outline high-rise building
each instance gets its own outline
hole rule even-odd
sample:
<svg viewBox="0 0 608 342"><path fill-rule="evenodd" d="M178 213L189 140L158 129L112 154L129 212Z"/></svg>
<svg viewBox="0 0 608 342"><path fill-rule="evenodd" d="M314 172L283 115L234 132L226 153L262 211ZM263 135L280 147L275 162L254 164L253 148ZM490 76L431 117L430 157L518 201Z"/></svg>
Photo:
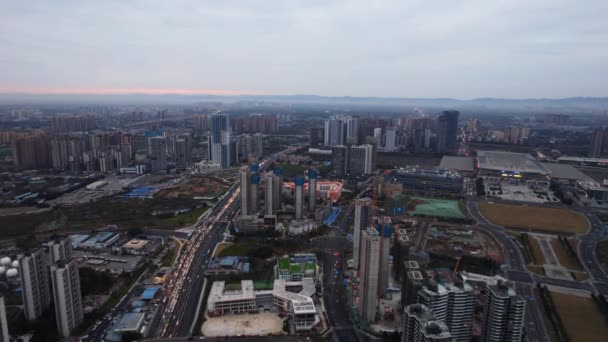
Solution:
<svg viewBox="0 0 608 342"><path fill-rule="evenodd" d="M347 162L347 147L343 145L339 145L341 146L336 146L332 147L332 171L336 176L341 177L347 174L348 163Z"/></svg>
<svg viewBox="0 0 608 342"><path fill-rule="evenodd" d="M373 146L369 144L364 144L366 145L352 146L350 149L350 174L355 176L371 174L374 168L373 163Z"/></svg>
<svg viewBox="0 0 608 342"><path fill-rule="evenodd" d="M445 321L453 337L455 342L466 342L470 341L475 301L475 295L473 287L464 281L453 282L451 278L451 274L449 270L443 270L439 273L437 270L437 280L433 283L426 286L418 292L418 303L424 304L433 311L434 315L437 319Z"/></svg>
<svg viewBox="0 0 608 342"><path fill-rule="evenodd" d="M22 254L17 257L19 264L19 272L21 284L21 290L23 305L25 316L28 321L33 321L42 315L49 308L51 301L48 274L48 264L46 260L45 252L42 248L28 254Z"/></svg>
<svg viewBox="0 0 608 342"><path fill-rule="evenodd" d="M6 313L6 309L4 297L0 294L0 342L10 342L10 338L9 334L7 317Z"/></svg>
<svg viewBox="0 0 608 342"><path fill-rule="evenodd" d="M404 262L404 272L402 276L401 285L401 306L404 307L408 305L417 303L418 293L424 286L424 279L418 263L417 261L412 260L408 260Z"/></svg>
<svg viewBox="0 0 608 342"><path fill-rule="evenodd" d="M275 212L274 196L275 190L274 192L275 182L275 177L272 171L268 171L265 176L265 215L273 215Z"/></svg>
<svg viewBox="0 0 608 342"><path fill-rule="evenodd" d="M48 242L44 245L47 249L48 257L49 264L54 264L59 261L71 260L72 256L72 250L71 239L68 237L61 239L55 239Z"/></svg>
<svg viewBox="0 0 608 342"><path fill-rule="evenodd" d="M395 231L393 244L393 276L396 281L402 281L402 276L406 271L405 267L405 263L409 258L409 244L410 246L409 238L404 229L400 229Z"/></svg>
<svg viewBox="0 0 608 342"><path fill-rule="evenodd" d="M522 341L526 301L516 293L514 284L506 282L500 281L494 285L486 284L483 299L483 308L481 334L480 342L517 342Z"/></svg>
<svg viewBox="0 0 608 342"><path fill-rule="evenodd" d="M450 150L454 150L457 146L458 124L459 112L454 110L448 110L446 111L442 111L437 120L437 144L436 149L438 153L443 153Z"/></svg>
<svg viewBox="0 0 608 342"><path fill-rule="evenodd" d="M43 169L52 167L49 140L46 135L40 135L38 136L32 136L16 139L12 145L12 153L14 165L20 169Z"/></svg>
<svg viewBox="0 0 608 342"><path fill-rule="evenodd" d="M389 269L390 249L390 245L393 231L392 230L392 222L390 217L379 217L381 218L376 218L375 223L376 228L380 237L380 252L378 270L379 268L378 283L378 296L382 296L385 294L389 284Z"/></svg>
<svg viewBox="0 0 608 342"><path fill-rule="evenodd" d="M304 178L300 176L296 176L294 180L295 184L295 214L296 220L301 220L303 217L303 208L304 196L303 192L304 184Z"/></svg>
<svg viewBox="0 0 608 342"><path fill-rule="evenodd" d="M309 132L309 143L310 147L318 147L323 145L324 143L324 128L320 128L319 127L315 128L311 128Z"/></svg>
<svg viewBox="0 0 608 342"><path fill-rule="evenodd" d="M363 230L367 229L371 223L372 215L372 200L369 198L362 198L355 201L354 219L353 232L353 268L358 270L359 266L359 262L361 242L361 234Z"/></svg>
<svg viewBox="0 0 608 342"><path fill-rule="evenodd" d="M258 212L259 206L259 186L261 178L259 174L256 172L257 173L252 173L250 177L251 190L250 199L250 205L251 205L248 211L252 214L256 214Z"/></svg>
<svg viewBox="0 0 608 342"><path fill-rule="evenodd" d="M387 152L392 152L396 151L396 129L393 127L391 127L386 129L385 138L384 151Z"/></svg>
<svg viewBox="0 0 608 342"><path fill-rule="evenodd" d="M348 117L344 119L346 126L346 140L345 142L349 144L355 144L355 145L359 143L359 118L357 117Z"/></svg>
<svg viewBox="0 0 608 342"><path fill-rule="evenodd" d="M309 181L308 194L308 201L309 199L308 209L309 213L314 214L316 207L317 196L316 191L318 174L317 170L312 169L307 172Z"/></svg>
<svg viewBox="0 0 608 342"><path fill-rule="evenodd" d="M157 136L150 138L150 142L151 156L150 154L151 171L154 172L165 171L167 168L167 141L166 137L162 136Z"/></svg>
<svg viewBox="0 0 608 342"><path fill-rule="evenodd" d="M591 139L591 142L589 154L589 157L594 158L598 158L601 156L604 137L604 132L602 129L598 129L593 132Z"/></svg>
<svg viewBox="0 0 608 342"><path fill-rule="evenodd" d="M344 145L345 141L346 132L345 123L339 118L332 118L326 121L325 120L324 135L324 139L325 145L334 147L332 146Z"/></svg>
<svg viewBox="0 0 608 342"><path fill-rule="evenodd" d="M230 144L231 130L229 124L228 116L225 114L216 113L216 114L211 115L211 126L210 143L211 159L215 162L219 164L222 168L226 168L230 166Z"/></svg>
<svg viewBox="0 0 608 342"><path fill-rule="evenodd" d="M371 322L375 322L377 309L378 297L378 288L380 249L380 237L375 229L369 228L361 232L361 237L359 277L360 281L359 288L359 314L364 321Z"/></svg>
<svg viewBox="0 0 608 342"><path fill-rule="evenodd" d="M433 315L433 311L429 308L422 304L413 304L405 307L402 317L401 338L401 342L450 342L454 341L450 332L447 326L443 321L439 320Z"/></svg>
<svg viewBox="0 0 608 342"><path fill-rule="evenodd" d="M176 167L182 169L186 167L192 158L192 143L190 135L184 135L175 140L175 159Z"/></svg>
<svg viewBox="0 0 608 342"><path fill-rule="evenodd" d="M209 122L209 116L207 115L202 114L194 116L194 128L198 130L209 130L210 125Z"/></svg>
<svg viewBox="0 0 608 342"><path fill-rule="evenodd" d="M231 139L231 130L221 131L221 142L219 145L219 163L221 168L227 168L231 166L235 161L234 157L236 156L236 146Z"/></svg>
<svg viewBox="0 0 608 342"><path fill-rule="evenodd" d="M73 260L69 262L61 261L51 266L51 277L53 285L53 295L56 317L57 329L61 336L66 337L70 336L72 330L78 326L83 318L82 300L77 262Z"/></svg>
<svg viewBox="0 0 608 342"><path fill-rule="evenodd" d="M240 189L241 205L241 209L240 213L242 216L246 216L250 214L248 209L251 207L250 202L250 195L251 183L250 166L243 166L240 170Z"/></svg>
<svg viewBox="0 0 608 342"><path fill-rule="evenodd" d="M282 168L278 167L273 170L273 175L274 175L273 179L274 183L273 190L273 209L275 212L281 209L282 204L283 188L283 172Z"/></svg>

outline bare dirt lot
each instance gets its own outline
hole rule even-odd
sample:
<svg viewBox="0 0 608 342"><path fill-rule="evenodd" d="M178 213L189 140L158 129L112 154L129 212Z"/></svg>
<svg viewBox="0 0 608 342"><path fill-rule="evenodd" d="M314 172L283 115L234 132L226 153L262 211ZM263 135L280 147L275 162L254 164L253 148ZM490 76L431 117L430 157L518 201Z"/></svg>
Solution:
<svg viewBox="0 0 608 342"><path fill-rule="evenodd" d="M591 298L552 292L551 295L569 337L571 341L587 341L591 342L598 341L605 341L606 336L608 336L608 325L599 311L597 307Z"/></svg>
<svg viewBox="0 0 608 342"><path fill-rule="evenodd" d="M204 336L211 337L238 336L248 336L271 335L282 334L283 321L276 314L270 313L262 313L258 314L236 315L227 315L218 317L208 318L202 326L202 332Z"/></svg>
<svg viewBox="0 0 608 342"><path fill-rule="evenodd" d="M588 229L588 225L587 221L583 215L568 209L539 207L533 206L498 203L480 202L479 208L483 216L493 223L507 228L522 229L528 229L542 231L564 233L585 233Z"/></svg>

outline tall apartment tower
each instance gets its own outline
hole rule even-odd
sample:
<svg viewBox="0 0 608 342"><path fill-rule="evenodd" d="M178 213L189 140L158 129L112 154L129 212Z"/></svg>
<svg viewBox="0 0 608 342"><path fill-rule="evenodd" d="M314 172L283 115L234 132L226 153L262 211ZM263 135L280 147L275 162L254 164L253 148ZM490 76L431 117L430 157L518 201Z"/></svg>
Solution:
<svg viewBox="0 0 608 342"><path fill-rule="evenodd" d="M374 322L376 318L377 305L378 299L378 284L379 270L378 268L380 256L380 237L375 229L369 228L361 233L360 263L359 272L360 286L359 313L362 319L368 322Z"/></svg>
<svg viewBox="0 0 608 342"><path fill-rule="evenodd" d="M432 286L427 286L418 292L418 303L425 305L433 311L435 318L444 321L448 327L455 342L468 342L471 337L471 332L474 309L475 296L474 289L466 282L444 284L437 283Z"/></svg>
<svg viewBox="0 0 608 342"><path fill-rule="evenodd" d="M68 237L65 238L52 240L46 243L45 246L48 252L48 260L50 265L51 265L61 260L71 260L72 256L72 252L71 239Z"/></svg>
<svg viewBox="0 0 608 342"><path fill-rule="evenodd" d="M250 167L248 166L243 166L240 170L240 180L241 212L240 210L241 216L246 216L249 214L250 202L250 191L251 185L250 187L251 182Z"/></svg>
<svg viewBox="0 0 608 342"><path fill-rule="evenodd" d="M261 176L257 173L252 173L250 176L251 189L250 202L250 210L251 214L255 214L258 212L259 206L259 187Z"/></svg>
<svg viewBox="0 0 608 342"><path fill-rule="evenodd" d="M275 177L272 171L268 171L265 176L265 213L267 215L272 215L275 213L274 206L275 208L274 201L274 191L275 183L274 179Z"/></svg>
<svg viewBox="0 0 608 342"><path fill-rule="evenodd" d="M51 266L51 277L53 285L53 295L56 317L57 329L61 336L66 337L70 336L73 329L79 325L83 318L83 312L78 267L75 260L69 262L61 261Z"/></svg>
<svg viewBox="0 0 608 342"><path fill-rule="evenodd" d="M486 342L512 342L521 341L523 333L525 310L526 303L524 299L515 292L515 288L512 283L499 281L496 285L486 285L483 300L483 309L481 333L481 341Z"/></svg>
<svg viewBox="0 0 608 342"><path fill-rule="evenodd" d="M0 342L10 342L7 319L5 302L4 298L1 294L0 297Z"/></svg>
<svg viewBox="0 0 608 342"><path fill-rule="evenodd" d="M337 146L332 146L332 171L336 176L340 177L345 175L348 173L348 169L347 154L348 148L343 145Z"/></svg>
<svg viewBox="0 0 608 342"><path fill-rule="evenodd" d="M341 120L337 118L333 118L325 121L324 132L324 141L325 145L330 146L334 146L343 145L345 142L345 123Z"/></svg>
<svg viewBox="0 0 608 342"><path fill-rule="evenodd" d="M278 167L273 170L274 178L273 177L274 182L273 191L273 208L275 212L281 209L282 201L283 179L283 172L282 168Z"/></svg>
<svg viewBox="0 0 608 342"><path fill-rule="evenodd" d="M390 245L392 236L392 223L390 217L380 217L375 221L376 228L380 237L380 253L378 269L379 269L378 288L378 296L383 296L388 288L389 276Z"/></svg>
<svg viewBox="0 0 608 342"><path fill-rule="evenodd" d="M211 133L209 141L210 144L211 158L214 162L219 164L223 168L230 167L230 144L231 130L227 114L213 114L210 119Z"/></svg>
<svg viewBox="0 0 608 342"><path fill-rule="evenodd" d="M182 169L186 167L192 158L192 146L191 137L188 135L184 135L175 140L175 159L176 167Z"/></svg>
<svg viewBox="0 0 608 342"><path fill-rule="evenodd" d="M150 138L151 158L151 172L157 172L166 170L167 166L167 141L166 137L161 136L158 136Z"/></svg>
<svg viewBox="0 0 608 342"><path fill-rule="evenodd" d="M350 166L349 170L351 175L362 175L371 174L374 168L373 163L373 149L374 147L370 144L364 144L366 145L352 146L350 149Z"/></svg>
<svg viewBox="0 0 608 342"><path fill-rule="evenodd" d="M314 214L316 207L317 193L316 193L318 173L316 170L312 169L308 171L309 184L308 191L308 201L309 199L308 209L309 213L310 213Z"/></svg>
<svg viewBox="0 0 608 342"><path fill-rule="evenodd" d="M353 265L354 269L358 269L360 261L361 233L368 228L371 223L372 212L372 201L369 197L355 200L355 206L353 232Z"/></svg>
<svg viewBox="0 0 608 342"><path fill-rule="evenodd" d="M300 176L296 176L294 180L295 184L295 214L296 220L301 220L303 216L303 209L304 195L303 191L304 183L304 178Z"/></svg>
<svg viewBox="0 0 608 342"><path fill-rule="evenodd" d="M592 135L590 148L589 153L589 157L594 158L598 158L601 156L602 152L602 148L604 144L604 131L601 129L596 129L593 133Z"/></svg>
<svg viewBox="0 0 608 342"><path fill-rule="evenodd" d="M18 256L17 259L19 263L19 272L22 290L21 289L25 316L28 321L33 321L39 317L50 307L51 299L48 275L48 265L44 249L39 249L28 254Z"/></svg>
<svg viewBox="0 0 608 342"><path fill-rule="evenodd" d="M454 341L448 328L444 322L435 318L431 309L422 304L413 304L405 307L402 317L401 338L401 342L450 342Z"/></svg>

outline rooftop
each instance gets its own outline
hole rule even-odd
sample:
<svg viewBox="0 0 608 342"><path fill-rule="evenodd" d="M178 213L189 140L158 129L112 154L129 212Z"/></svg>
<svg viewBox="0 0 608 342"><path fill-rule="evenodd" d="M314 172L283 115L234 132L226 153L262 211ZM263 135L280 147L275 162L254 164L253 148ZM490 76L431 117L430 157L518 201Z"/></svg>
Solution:
<svg viewBox="0 0 608 342"><path fill-rule="evenodd" d="M140 329L145 317L145 313L124 313L121 318L119 322L114 326L114 332L134 332Z"/></svg>
<svg viewBox="0 0 608 342"><path fill-rule="evenodd" d="M474 170L474 161L472 157L445 156L443 156L440 163L439 167L443 169L448 169L453 170L473 172Z"/></svg>
<svg viewBox="0 0 608 342"><path fill-rule="evenodd" d="M479 169L483 169L499 171L504 171L528 173L546 174L550 172L537 160L529 154L525 153L521 153L498 151L477 151L477 158Z"/></svg>
<svg viewBox="0 0 608 342"><path fill-rule="evenodd" d="M552 178L566 179L575 180L590 180L591 178L580 171L571 165L567 164L551 163L542 163L543 166L548 169Z"/></svg>

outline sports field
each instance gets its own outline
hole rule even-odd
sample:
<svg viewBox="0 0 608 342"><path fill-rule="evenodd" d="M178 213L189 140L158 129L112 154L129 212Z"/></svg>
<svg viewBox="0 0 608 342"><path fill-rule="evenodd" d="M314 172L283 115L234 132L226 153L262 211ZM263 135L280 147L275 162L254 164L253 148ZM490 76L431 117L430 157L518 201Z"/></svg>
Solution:
<svg viewBox="0 0 608 342"><path fill-rule="evenodd" d="M554 208L549 208L533 206L498 203L484 202L479 202L479 209L482 215L492 223L508 228L523 229L529 229L541 231L568 233L585 233L588 229L587 221L583 215L568 209Z"/></svg>
<svg viewBox="0 0 608 342"><path fill-rule="evenodd" d="M416 197L412 197L408 203L408 212L410 216L419 216L438 217L456 219L465 219L466 217L460 208L459 201L430 198Z"/></svg>

